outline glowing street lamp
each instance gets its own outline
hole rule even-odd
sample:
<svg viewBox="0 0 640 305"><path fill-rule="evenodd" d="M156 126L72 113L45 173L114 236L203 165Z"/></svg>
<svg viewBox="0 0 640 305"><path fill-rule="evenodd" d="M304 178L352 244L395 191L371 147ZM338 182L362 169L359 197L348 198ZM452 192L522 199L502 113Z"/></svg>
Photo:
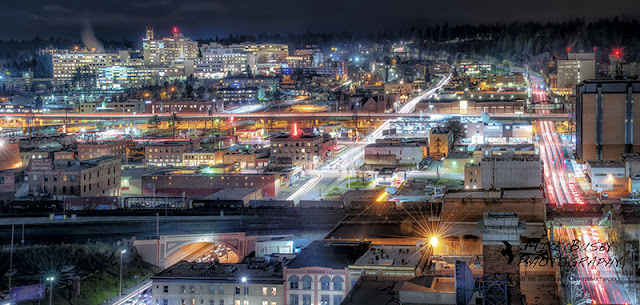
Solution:
<svg viewBox="0 0 640 305"><path fill-rule="evenodd" d="M55 277L47 277L46 279L49 283L50 281L50 292L49 305L52 305L52 301L53 287L53 283L55 279Z"/></svg>
<svg viewBox="0 0 640 305"><path fill-rule="evenodd" d="M120 268L119 285L119 293L118 297L120 297L122 294L122 278L123 260L123 256L126 252L127 250L125 249L120 252Z"/></svg>
<svg viewBox="0 0 640 305"><path fill-rule="evenodd" d="M430 238L430 242L429 243L431 246L435 248L438 244L438 242L439 242L437 237L435 236L434 236Z"/></svg>
<svg viewBox="0 0 640 305"><path fill-rule="evenodd" d="M248 303L248 281L246 277L242 277L241 280L241 281L244 285L244 290L243 292L245 296L245 301L244 305L247 305Z"/></svg>

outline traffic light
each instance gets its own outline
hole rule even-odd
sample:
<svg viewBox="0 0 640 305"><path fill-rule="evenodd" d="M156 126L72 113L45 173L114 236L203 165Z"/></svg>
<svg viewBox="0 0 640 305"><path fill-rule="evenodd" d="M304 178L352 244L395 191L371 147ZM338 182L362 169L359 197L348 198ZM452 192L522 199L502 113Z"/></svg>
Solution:
<svg viewBox="0 0 640 305"><path fill-rule="evenodd" d="M229 119L229 123L232 124L233 124L235 120L234 116L230 116Z"/></svg>

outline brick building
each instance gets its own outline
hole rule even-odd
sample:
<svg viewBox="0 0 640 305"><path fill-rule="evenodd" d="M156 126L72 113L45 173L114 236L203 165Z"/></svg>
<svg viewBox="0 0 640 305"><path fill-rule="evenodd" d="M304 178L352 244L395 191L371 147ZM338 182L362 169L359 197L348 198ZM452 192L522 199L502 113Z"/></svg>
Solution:
<svg viewBox="0 0 640 305"><path fill-rule="evenodd" d="M342 303L353 284L349 279L349 265L353 264L368 251L371 242L319 240L313 242L305 248L285 267L283 272L285 282L284 289L284 305L317 304L337 305Z"/></svg>
<svg viewBox="0 0 640 305"><path fill-rule="evenodd" d="M197 141L166 141L168 142L157 143L153 143L145 145L145 164L152 166L183 166L183 153L194 151L200 148L200 143Z"/></svg>
<svg viewBox="0 0 640 305"><path fill-rule="evenodd" d="M242 152L225 153L223 156L223 163L233 164L237 164L241 169L249 168L260 168L265 167L269 165L269 151L266 149L262 150L259 150L247 152L242 151Z"/></svg>
<svg viewBox="0 0 640 305"><path fill-rule="evenodd" d="M432 129L431 130L429 136L429 149L428 147L429 156L433 157L438 160L442 159L444 157L448 156L450 150L453 145L453 132L447 128L437 127Z"/></svg>
<svg viewBox="0 0 640 305"><path fill-rule="evenodd" d="M121 158L123 161L126 157L126 146L125 141L97 141L95 142L86 142L78 144L78 160L87 160L100 157L107 156L112 156Z"/></svg>
<svg viewBox="0 0 640 305"><path fill-rule="evenodd" d="M336 141L328 135L307 135L297 136L286 135L271 138L271 165L282 166L299 166L305 169L315 169L331 156L332 149L335 145Z"/></svg>
<svg viewBox="0 0 640 305"><path fill-rule="evenodd" d="M120 196L121 170L121 158L106 156L83 161L73 161L61 160L54 162L50 159L32 159L24 175L24 180L29 186L29 193L34 194L46 194L54 197L63 196Z"/></svg>
<svg viewBox="0 0 640 305"><path fill-rule="evenodd" d="M204 197L224 189L231 188L257 188L261 189L261 194L265 197L274 197L278 195L280 191L280 179L279 175L273 174L253 174L217 173L210 174L202 173L196 173L186 174L178 172L168 172L162 171L142 176L142 194L171 195L180 196L184 195L190 197Z"/></svg>

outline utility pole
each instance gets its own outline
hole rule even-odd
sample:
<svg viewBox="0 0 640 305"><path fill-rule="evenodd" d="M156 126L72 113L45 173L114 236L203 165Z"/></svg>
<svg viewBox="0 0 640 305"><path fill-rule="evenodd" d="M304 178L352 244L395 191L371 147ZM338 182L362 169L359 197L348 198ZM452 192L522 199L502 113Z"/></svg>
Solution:
<svg viewBox="0 0 640 305"><path fill-rule="evenodd" d="M13 273L13 267L12 263L13 255L14 234L14 225L12 225L11 238L10 254L9 275L9 288L13 287L12 286L11 284Z"/></svg>
<svg viewBox="0 0 640 305"><path fill-rule="evenodd" d="M160 244L159 225L159 213L156 213L156 227L157 245L157 264L159 267L160 249Z"/></svg>

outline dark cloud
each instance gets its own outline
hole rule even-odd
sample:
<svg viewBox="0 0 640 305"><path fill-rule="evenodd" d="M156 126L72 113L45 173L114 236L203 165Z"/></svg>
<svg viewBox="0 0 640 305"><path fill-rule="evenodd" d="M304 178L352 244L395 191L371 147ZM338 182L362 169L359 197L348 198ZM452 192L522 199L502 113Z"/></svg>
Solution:
<svg viewBox="0 0 640 305"><path fill-rule="evenodd" d="M413 25L443 23L487 23L536 20L541 21L557 21L572 18L598 19L616 16L625 17L640 16L640 7L632 0L613 0L605 2L598 0L547 0L529 1L498 0L490 1L464 0L437 1L429 0L326 0L322 1L288 0L116 0L105 1L69 0L53 3L49 0L30 0L26 1L3 1L0 17L0 39L15 38L30 38L37 34L45 37L52 35L78 39L83 28L84 18L88 17L97 36L112 39L142 37L146 25L154 26L159 34L168 33L171 27L178 26L189 36L203 38L239 33L322 31L366 31L393 30Z"/></svg>

